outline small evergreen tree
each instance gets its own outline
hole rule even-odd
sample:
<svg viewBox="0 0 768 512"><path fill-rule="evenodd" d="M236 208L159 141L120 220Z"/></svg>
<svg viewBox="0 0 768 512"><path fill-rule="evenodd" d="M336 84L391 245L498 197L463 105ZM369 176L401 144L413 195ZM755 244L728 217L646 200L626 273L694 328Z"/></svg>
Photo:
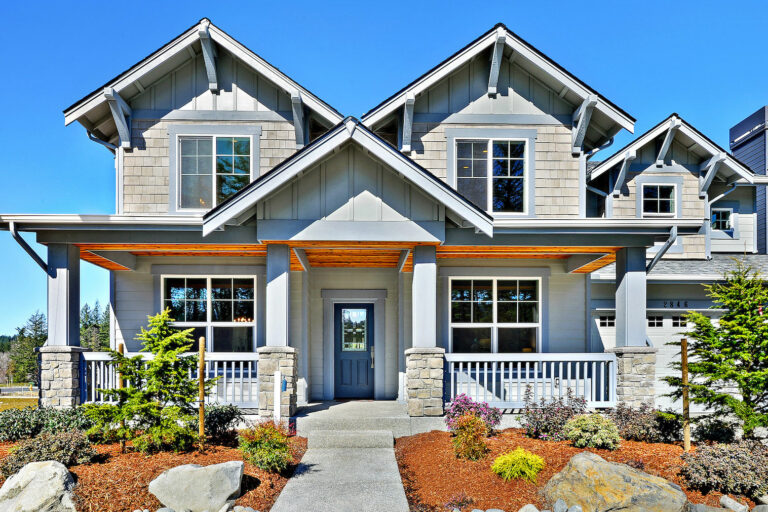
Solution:
<svg viewBox="0 0 768 512"><path fill-rule="evenodd" d="M713 301L713 308L725 310L718 323L713 323L710 317L698 312L690 312L685 316L694 327L686 334L689 339L689 393L692 402L713 409L718 416L734 415L740 421L745 437L751 437L757 427L768 426L768 317L763 309L768 305L768 287L759 274L737 259L736 268L725 275L725 281L706 286L708 295ZM682 396L682 377L674 376L664 378L675 390L669 395L677 399ZM681 373L681 362L673 362L671 366Z"/></svg>
<svg viewBox="0 0 768 512"><path fill-rule="evenodd" d="M130 440L138 450L145 452L161 450L183 451L191 448L197 440L195 407L198 403L198 381L191 376L197 371L198 355L183 355L193 349L192 329L180 331L171 325L172 320L167 309L157 315L148 318L149 329L142 329L137 339L143 341L143 352L149 352L154 356L147 361L141 356L127 357L115 351L109 351L113 359L110 363L115 366L125 383L125 388L104 390L104 395L116 402L111 404L86 404L86 413L95 425L87 432L92 436L104 440ZM213 385L213 381L207 381L207 388Z"/></svg>
<svg viewBox="0 0 768 512"><path fill-rule="evenodd" d="M100 304L97 300L92 309L87 303L82 307L80 313L80 336L81 346L88 348L95 351L105 351L109 349L109 309L107 306L102 312Z"/></svg>
<svg viewBox="0 0 768 512"><path fill-rule="evenodd" d="M10 351L11 369L15 381L22 381L37 382L39 374L39 369L37 357L35 349L42 346L47 341L47 326L45 317L41 312L37 312L30 316L24 326L17 328L17 333L15 338L11 343Z"/></svg>

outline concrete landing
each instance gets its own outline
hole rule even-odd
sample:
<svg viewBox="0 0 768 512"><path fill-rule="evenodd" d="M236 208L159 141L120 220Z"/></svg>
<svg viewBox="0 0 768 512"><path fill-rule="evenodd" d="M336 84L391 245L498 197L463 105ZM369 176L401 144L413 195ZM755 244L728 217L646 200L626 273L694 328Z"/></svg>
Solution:
<svg viewBox="0 0 768 512"><path fill-rule="evenodd" d="M293 476L288 482L272 508L271 512L290 512L310 510L314 512L408 512L409 508L395 458L392 433L388 431L330 431L316 430L308 434L308 449Z"/></svg>

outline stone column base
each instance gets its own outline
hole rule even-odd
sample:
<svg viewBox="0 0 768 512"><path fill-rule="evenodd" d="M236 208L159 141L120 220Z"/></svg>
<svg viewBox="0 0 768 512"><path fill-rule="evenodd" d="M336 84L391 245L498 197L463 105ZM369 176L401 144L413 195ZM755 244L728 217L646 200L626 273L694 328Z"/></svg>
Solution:
<svg viewBox="0 0 768 512"><path fill-rule="evenodd" d="M50 407L60 409L76 407L81 404L81 391L80 370L81 354L91 349L74 346L44 346L37 349L40 356L39 362L40 366L39 403L40 407Z"/></svg>
<svg viewBox="0 0 768 512"><path fill-rule="evenodd" d="M405 384L408 415L412 417L431 416L441 416L443 412L443 386L444 358L445 350L441 348L412 348L405 351L406 363L406 380Z"/></svg>
<svg viewBox="0 0 768 512"><path fill-rule="evenodd" d="M274 400L275 372L279 369L286 384L286 389L280 393L280 418L286 420L295 414L297 409L297 351L294 347L265 346L257 349L258 354L257 373L259 382L258 387L259 391L258 395L259 415L262 420L274 419Z"/></svg>
<svg viewBox="0 0 768 512"><path fill-rule="evenodd" d="M656 354L659 349L652 347L632 346L628 347L617 347L606 351L617 355L617 373L616 384L617 402L622 402L627 405L637 407L644 403L655 404L656 364Z"/></svg>

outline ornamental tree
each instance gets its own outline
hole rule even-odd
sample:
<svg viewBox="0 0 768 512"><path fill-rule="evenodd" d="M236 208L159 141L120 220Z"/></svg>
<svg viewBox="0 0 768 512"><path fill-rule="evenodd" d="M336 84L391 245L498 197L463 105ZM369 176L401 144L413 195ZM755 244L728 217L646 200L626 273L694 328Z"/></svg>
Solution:
<svg viewBox="0 0 768 512"><path fill-rule="evenodd" d="M768 426L768 317L765 313L765 308L768 303L768 286L759 274L741 261L736 260L736 268L726 273L723 281L706 286L708 295L713 301L712 309L721 309L725 311L716 324L705 314L691 311L686 316L688 322L693 324L693 329L684 334L688 337L689 365L689 395L692 403L701 404L714 411L715 416L735 416L741 424L745 437L753 437L755 428ZM674 390L669 396L677 399L682 396L682 379L678 376L664 378ZM670 365L681 374L681 362L674 362ZM680 346L679 341L671 344Z"/></svg>

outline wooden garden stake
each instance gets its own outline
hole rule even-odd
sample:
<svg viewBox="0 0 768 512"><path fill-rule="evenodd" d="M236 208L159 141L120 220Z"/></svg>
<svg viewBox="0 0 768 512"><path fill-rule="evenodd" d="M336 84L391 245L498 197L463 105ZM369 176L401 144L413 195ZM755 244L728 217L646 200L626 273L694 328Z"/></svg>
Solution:
<svg viewBox="0 0 768 512"><path fill-rule="evenodd" d="M199 428L200 450L204 450L205 436L205 427L204 423L205 415L204 407L205 393L205 337L199 337L199 369L198 373L199 389Z"/></svg>
<svg viewBox="0 0 768 512"><path fill-rule="evenodd" d="M124 380L121 374L118 371L118 389L123 389L125 385L124 384ZM126 453L126 446L125 439L121 437L120 443L121 453ZM121 355L125 355L125 346L122 342L118 346L118 351ZM125 429L125 421L124 419L120 423L121 429L124 433Z"/></svg>
<svg viewBox="0 0 768 512"><path fill-rule="evenodd" d="M682 390L683 412L683 442L684 452L689 452L691 447L690 414L690 408L688 384L688 352L687 339L684 337L681 341L681 356L682 378Z"/></svg>

